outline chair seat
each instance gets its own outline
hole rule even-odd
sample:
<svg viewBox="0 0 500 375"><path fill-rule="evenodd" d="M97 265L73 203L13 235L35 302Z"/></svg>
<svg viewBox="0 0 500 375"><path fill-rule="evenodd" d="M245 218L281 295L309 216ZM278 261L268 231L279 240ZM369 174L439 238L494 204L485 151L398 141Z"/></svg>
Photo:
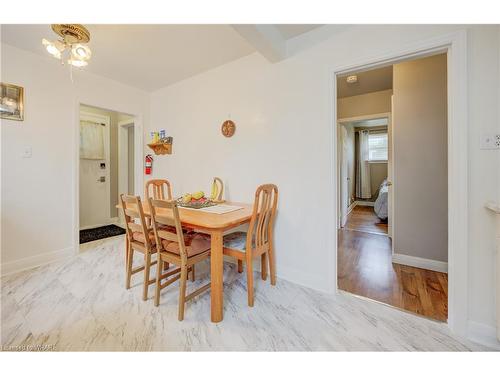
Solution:
<svg viewBox="0 0 500 375"><path fill-rule="evenodd" d="M210 249L211 243L210 236L204 234L198 233L188 233L184 235L184 239L186 248L187 256L190 257L200 254ZM175 254L180 255L180 250L179 243L174 241L170 241L165 239L162 242L163 247L167 252Z"/></svg>
<svg viewBox="0 0 500 375"><path fill-rule="evenodd" d="M136 231L132 234L133 241L134 240L140 242L144 244L145 242L145 238L142 232ZM170 232L175 233L176 231L175 227L166 225L160 225L157 230L165 230ZM152 228L148 228L148 232L149 238L152 244L156 243L154 235L154 231ZM186 233L190 233L192 231L185 229L183 229L183 233L186 234Z"/></svg>
<svg viewBox="0 0 500 375"><path fill-rule="evenodd" d="M224 247L238 250L245 251L246 249L246 245L247 233L245 232L234 232L224 236L223 241L223 245Z"/></svg>

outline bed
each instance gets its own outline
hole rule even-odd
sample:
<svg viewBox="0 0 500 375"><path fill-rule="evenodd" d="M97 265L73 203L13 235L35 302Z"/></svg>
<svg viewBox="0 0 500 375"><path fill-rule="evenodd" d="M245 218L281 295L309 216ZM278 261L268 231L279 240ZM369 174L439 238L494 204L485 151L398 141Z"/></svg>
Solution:
<svg viewBox="0 0 500 375"><path fill-rule="evenodd" d="M378 195L374 205L374 210L377 216L382 220L386 220L388 217L388 187L387 180L384 180L380 186Z"/></svg>

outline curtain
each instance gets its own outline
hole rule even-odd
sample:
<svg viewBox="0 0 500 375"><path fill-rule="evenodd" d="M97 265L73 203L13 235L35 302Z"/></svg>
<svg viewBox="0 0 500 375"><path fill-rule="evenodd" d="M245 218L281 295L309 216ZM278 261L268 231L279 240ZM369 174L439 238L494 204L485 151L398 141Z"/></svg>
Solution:
<svg viewBox="0 0 500 375"><path fill-rule="evenodd" d="M104 132L105 126L100 124L88 121L80 121L80 158L85 159L91 159L100 160L105 159L104 146Z"/></svg>
<svg viewBox="0 0 500 375"><path fill-rule="evenodd" d="M363 130L358 132L358 144L357 157L356 192L356 196L363 199L367 199L371 198L370 166L369 163L369 130Z"/></svg>

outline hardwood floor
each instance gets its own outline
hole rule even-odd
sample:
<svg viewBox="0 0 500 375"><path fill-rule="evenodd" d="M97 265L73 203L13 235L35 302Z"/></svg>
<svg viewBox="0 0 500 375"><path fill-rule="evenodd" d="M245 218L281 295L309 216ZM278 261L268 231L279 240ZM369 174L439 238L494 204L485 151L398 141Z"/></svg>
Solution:
<svg viewBox="0 0 500 375"><path fill-rule="evenodd" d="M369 233L386 234L388 233L388 228L387 221L383 221L377 217L374 211L374 208L370 206L356 206L351 212L348 217L346 224L345 229L352 230L356 230L365 232Z"/></svg>
<svg viewBox="0 0 500 375"><path fill-rule="evenodd" d="M345 228L339 230L338 263L338 284L340 289L357 295L362 296L431 318L445 322L447 318L447 274L392 263L391 252L391 240L388 236L382 235L378 232L371 233L360 231L360 227L365 228L369 225L350 222L351 216ZM354 217L369 216L363 206L360 215L352 215ZM355 230L346 228L356 228Z"/></svg>

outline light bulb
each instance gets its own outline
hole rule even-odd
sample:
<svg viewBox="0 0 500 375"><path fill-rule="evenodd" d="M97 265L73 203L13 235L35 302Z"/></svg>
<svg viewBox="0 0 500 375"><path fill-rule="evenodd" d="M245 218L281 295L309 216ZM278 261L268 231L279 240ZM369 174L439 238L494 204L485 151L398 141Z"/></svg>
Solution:
<svg viewBox="0 0 500 375"><path fill-rule="evenodd" d="M61 60L61 42L57 41L56 42L52 42L46 39L42 39L42 43L46 48L47 52L51 54L52 56Z"/></svg>
<svg viewBox="0 0 500 375"><path fill-rule="evenodd" d="M76 44L72 46L72 57L77 59L80 60L89 60L91 56L91 52L90 48L86 45L82 44Z"/></svg>
<svg viewBox="0 0 500 375"><path fill-rule="evenodd" d="M69 58L68 63L76 67L82 67L88 65L87 61L77 59L77 60L70 59Z"/></svg>

